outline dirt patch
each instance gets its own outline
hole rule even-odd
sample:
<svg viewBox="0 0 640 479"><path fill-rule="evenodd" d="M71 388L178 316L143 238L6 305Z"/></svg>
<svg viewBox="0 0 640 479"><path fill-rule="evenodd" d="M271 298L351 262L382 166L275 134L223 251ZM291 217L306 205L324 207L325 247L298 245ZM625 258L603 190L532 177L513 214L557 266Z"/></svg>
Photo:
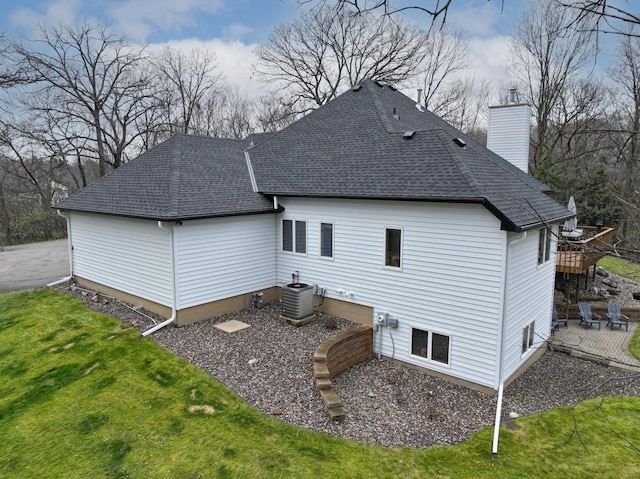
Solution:
<svg viewBox="0 0 640 479"><path fill-rule="evenodd" d="M188 408L189 413L193 413L201 411L205 414L211 415L215 413L216 411L212 406L208 405L193 405Z"/></svg>

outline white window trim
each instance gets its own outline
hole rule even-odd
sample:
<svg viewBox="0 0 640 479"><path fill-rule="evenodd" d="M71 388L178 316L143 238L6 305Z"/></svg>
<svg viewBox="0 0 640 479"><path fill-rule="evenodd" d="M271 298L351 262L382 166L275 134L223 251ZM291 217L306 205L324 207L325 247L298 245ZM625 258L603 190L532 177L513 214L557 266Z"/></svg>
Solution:
<svg viewBox="0 0 640 479"><path fill-rule="evenodd" d="M403 227L391 226L385 226L383 232L383 253L382 260L383 268L390 271L402 271L404 266L404 240L405 236ZM387 230L399 230L401 235L400 240L400 267L393 266L386 265L387 243Z"/></svg>
<svg viewBox="0 0 640 479"><path fill-rule="evenodd" d="M524 357L529 355L537 349L537 345L536 340L536 335L535 320L523 326L521 330L523 335L525 329L527 330L528 340L527 345L528 343L527 349L523 351L521 349L521 357L525 358ZM532 338L531 329L533 326L533 336ZM530 340L531 344L528 344Z"/></svg>
<svg viewBox="0 0 640 479"><path fill-rule="evenodd" d="M409 355L412 357L424 362L446 368L451 368L452 335L439 331L424 328L424 327L411 325L410 339L412 336L414 328L415 329L428 333L428 342L427 347L430 357L433 350L432 340L433 342L433 334L436 334L448 337L449 341L449 346L448 350L447 363L445 363L431 359L431 357L425 358L425 357L413 354L412 349L412 341L409 342Z"/></svg>
<svg viewBox="0 0 640 479"><path fill-rule="evenodd" d="M539 238L538 236L538 248L537 267L540 268L544 267L551 262L552 258L552 254L551 253L553 249L555 244L554 237L554 233L552 229L545 227L538 229ZM543 235L544 237L544 242L542 254L542 262L539 257L540 251L540 240Z"/></svg>
<svg viewBox="0 0 640 479"><path fill-rule="evenodd" d="M308 235L309 235L308 221L303 219L291 218L282 218L280 224L280 232L281 236L280 241L280 250L282 253L295 255L300 256L307 256L309 249ZM296 251L297 247L296 242L296 222L305 222L305 253L301 253ZM284 221L292 221L292 243L293 251L289 251L285 250L283 246L284 240Z"/></svg>
<svg viewBox="0 0 640 479"><path fill-rule="evenodd" d="M318 249L319 259L326 261L335 261L335 223L332 221L320 221L318 225ZM322 256L322 224L328 224L332 225L332 235L331 239L332 243L331 248L332 246L332 256Z"/></svg>

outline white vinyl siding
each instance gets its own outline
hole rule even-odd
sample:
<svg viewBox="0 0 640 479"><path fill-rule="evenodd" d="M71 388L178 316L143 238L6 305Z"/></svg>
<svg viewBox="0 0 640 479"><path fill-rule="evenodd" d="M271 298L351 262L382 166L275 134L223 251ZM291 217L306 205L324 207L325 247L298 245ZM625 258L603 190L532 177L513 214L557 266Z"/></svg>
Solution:
<svg viewBox="0 0 640 479"><path fill-rule="evenodd" d="M500 222L481 205L384 201L295 198L281 198L280 202L290 217L307 217L308 252L317 252L303 256L279 253L277 267L279 285L286 284L297 270L300 281L325 287L328 297L370 306L376 310L390 313L399 323L398 329L380 328L383 335L382 354L424 367L424 360L411 356L410 349L412 327L450 336L450 365L431 362L428 367L493 388L497 355L497 336L502 307L503 267L506 233L500 230ZM387 227L402 228L402 269L385 267L385 231ZM320 223L330 217L335 225L334 244L334 261L328 262L319 257ZM336 290L353 292L353 297L347 297ZM396 345L394 350L390 333ZM374 347L378 347L377 335Z"/></svg>
<svg viewBox="0 0 640 479"><path fill-rule="evenodd" d="M172 306L170 240L169 233L160 229L155 221L143 220L75 212L70 212L73 264L74 275L156 302L166 306Z"/></svg>
<svg viewBox="0 0 640 479"><path fill-rule="evenodd" d="M177 226L177 258L179 285L179 308L182 309L271 287L275 285L275 216L268 214L189 221L185 221L181 226Z"/></svg>
<svg viewBox="0 0 640 479"><path fill-rule="evenodd" d="M549 260L540 265L537 264L539 237L538 229L526 233L526 237L511 247L508 262L504 319L506 323L504 342L503 379L506 379L515 372L530 355L548 339L550 332L550 327L555 275L555 240L551 240ZM534 332L531 345L523 355L522 347L523 337L523 329L532 323ZM509 233L509 241L516 241L525 234ZM557 224L550 237L554 238L557 231Z"/></svg>
<svg viewBox="0 0 640 479"><path fill-rule="evenodd" d="M530 143L531 115L529 106L525 104L489 107L487 139L487 147L526 173L528 169L528 163Z"/></svg>

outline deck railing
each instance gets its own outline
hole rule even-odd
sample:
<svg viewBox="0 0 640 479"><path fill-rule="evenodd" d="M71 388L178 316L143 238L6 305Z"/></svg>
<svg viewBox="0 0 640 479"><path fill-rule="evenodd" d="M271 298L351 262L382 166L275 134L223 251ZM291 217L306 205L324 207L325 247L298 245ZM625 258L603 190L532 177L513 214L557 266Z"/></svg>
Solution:
<svg viewBox="0 0 640 479"><path fill-rule="evenodd" d="M566 239L561 236L558 240L558 248L556 258L556 271L563 273L581 274L612 250L614 237L614 228L582 227L585 239L570 240Z"/></svg>

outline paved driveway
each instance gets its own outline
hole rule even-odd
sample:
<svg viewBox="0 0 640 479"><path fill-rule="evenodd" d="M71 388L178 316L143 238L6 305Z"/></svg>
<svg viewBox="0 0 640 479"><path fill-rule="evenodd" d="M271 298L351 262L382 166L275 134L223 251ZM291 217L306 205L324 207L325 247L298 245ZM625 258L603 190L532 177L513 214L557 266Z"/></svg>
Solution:
<svg viewBox="0 0 640 479"><path fill-rule="evenodd" d="M0 252L0 294L34 288L41 288L52 282L69 275L70 269L67 239L7 247L4 252Z"/></svg>

